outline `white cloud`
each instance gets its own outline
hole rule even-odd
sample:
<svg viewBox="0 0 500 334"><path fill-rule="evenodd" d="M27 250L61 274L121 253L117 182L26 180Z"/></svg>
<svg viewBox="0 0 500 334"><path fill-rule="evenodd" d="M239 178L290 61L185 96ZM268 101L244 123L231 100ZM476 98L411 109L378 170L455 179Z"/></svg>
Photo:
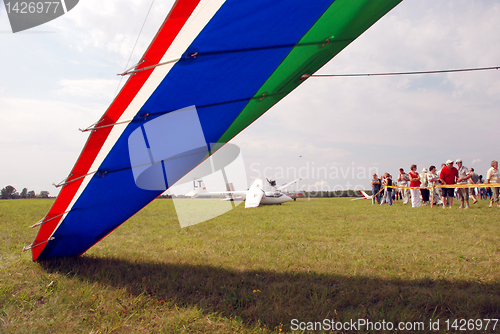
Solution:
<svg viewBox="0 0 500 334"><path fill-rule="evenodd" d="M55 93L60 96L66 96L82 98L91 98L98 101L104 99L110 99L116 91L118 86L119 80L107 79L62 79L58 81L60 88Z"/></svg>
<svg viewBox="0 0 500 334"><path fill-rule="evenodd" d="M113 62L123 67L129 58L138 38L132 61L137 61L144 52L164 20L174 1L170 0L163 2L154 2L150 12L149 10L151 3L137 0L120 1L116 0L103 1L95 0L79 1L77 6L63 17L53 21L52 26L64 35L70 47L85 53L90 48L106 52L114 56ZM138 35L144 23L144 27L140 36Z"/></svg>
<svg viewBox="0 0 500 334"><path fill-rule="evenodd" d="M10 184L19 189L27 187L36 191L47 190L54 195L59 191L52 186L52 182L58 183L68 175L88 136L79 132L78 128L87 125L89 119L97 119L96 111L92 108L87 108L75 103L70 103L47 100L41 100L0 97L0 144L3 159L11 162L3 165L0 177L0 184L6 185Z"/></svg>
<svg viewBox="0 0 500 334"><path fill-rule="evenodd" d="M316 187L319 189L320 189L324 186L328 185L328 182L324 181L321 181L317 182L313 185Z"/></svg>

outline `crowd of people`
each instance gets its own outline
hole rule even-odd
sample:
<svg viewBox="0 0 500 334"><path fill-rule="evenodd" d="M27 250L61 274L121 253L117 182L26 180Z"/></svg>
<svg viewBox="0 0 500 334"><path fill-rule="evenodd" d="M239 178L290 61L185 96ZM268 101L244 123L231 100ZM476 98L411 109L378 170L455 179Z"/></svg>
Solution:
<svg viewBox="0 0 500 334"><path fill-rule="evenodd" d="M498 161L492 160L491 167L487 172L486 179L476 173L474 168L468 168L464 166L461 159L450 160L442 164L440 171L433 165L428 168L423 168L419 175L416 164L411 165L409 173L405 173L404 169L400 167L398 177L393 179L392 175L385 173L379 178L377 174L373 174L372 185L372 203L392 205L395 200L402 199L404 205L411 202L412 207L440 205L444 208L452 208L454 198L460 201L460 208L469 209L469 197L474 205L479 200L490 199L490 208L495 204L500 208L498 184L500 180L498 168Z"/></svg>

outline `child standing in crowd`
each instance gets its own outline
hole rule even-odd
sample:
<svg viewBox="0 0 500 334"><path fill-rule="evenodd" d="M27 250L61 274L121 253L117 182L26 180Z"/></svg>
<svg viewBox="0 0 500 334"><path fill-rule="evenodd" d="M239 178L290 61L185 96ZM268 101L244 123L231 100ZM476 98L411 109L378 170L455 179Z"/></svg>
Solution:
<svg viewBox="0 0 500 334"><path fill-rule="evenodd" d="M478 184L479 182L479 176L476 172L475 174L474 168L471 168L469 169L470 175L469 183L472 184ZM469 195L473 200L473 204L476 204L477 202L477 196L479 196L479 188L473 187L475 188L470 187L472 188L469 188Z"/></svg>
<svg viewBox="0 0 500 334"><path fill-rule="evenodd" d="M478 187L479 192L479 196L481 200L485 200L486 198L486 189L484 187L480 187L479 189ZM481 174L479 177L479 183L482 184L484 183L483 177Z"/></svg>

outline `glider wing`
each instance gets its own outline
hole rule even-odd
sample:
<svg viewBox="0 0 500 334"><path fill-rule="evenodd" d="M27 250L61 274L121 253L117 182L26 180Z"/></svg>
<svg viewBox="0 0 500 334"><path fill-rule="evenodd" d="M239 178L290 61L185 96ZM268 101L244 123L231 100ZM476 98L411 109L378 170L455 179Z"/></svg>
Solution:
<svg viewBox="0 0 500 334"><path fill-rule="evenodd" d="M299 85L402 0L255 0L249 1L227 0L178 0L137 66L128 72L130 78L102 117L91 130L87 143L48 214L40 223L40 229L31 247L33 260L82 254L145 206L216 150L210 143L226 143Z"/></svg>
<svg viewBox="0 0 500 334"><path fill-rule="evenodd" d="M296 179L292 181L282 185L282 186L275 188L279 191L282 191L292 185L301 180L301 178L297 178L299 179Z"/></svg>

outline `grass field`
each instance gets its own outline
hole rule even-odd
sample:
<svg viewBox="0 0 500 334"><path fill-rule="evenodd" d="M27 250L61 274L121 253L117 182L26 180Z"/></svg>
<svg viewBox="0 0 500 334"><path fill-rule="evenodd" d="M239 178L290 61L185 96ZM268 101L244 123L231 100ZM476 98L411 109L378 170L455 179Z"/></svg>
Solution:
<svg viewBox="0 0 500 334"><path fill-rule="evenodd" d="M461 332L458 328L446 330L445 319L500 319L500 208L487 208L488 202L480 202L468 210L459 210L456 201L454 209L403 206L400 201L391 207L372 206L370 201L342 199L301 199L281 206L270 206L247 210L240 206L224 215L206 222L183 229L179 227L171 200L157 200L80 257L32 263L30 252L22 253L22 247L32 242L37 231L27 227L43 217L52 204L51 200L0 200L0 333L248 333L291 332L292 319L302 322L320 322L326 319L345 321L364 319L397 323L425 322L425 329L417 332ZM500 323L493 329L491 323L477 332L500 332ZM432 331L427 324L440 320L440 331ZM363 329L356 332L381 332Z"/></svg>

